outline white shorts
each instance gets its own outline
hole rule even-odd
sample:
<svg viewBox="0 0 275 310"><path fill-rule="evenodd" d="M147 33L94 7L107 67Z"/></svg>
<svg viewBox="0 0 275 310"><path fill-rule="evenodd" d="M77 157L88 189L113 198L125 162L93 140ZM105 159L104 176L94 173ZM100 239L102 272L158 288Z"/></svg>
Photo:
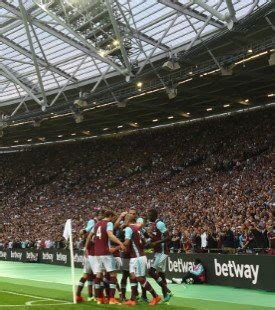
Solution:
<svg viewBox="0 0 275 310"><path fill-rule="evenodd" d="M156 269L157 271L161 271L161 272L165 273L166 269L166 263L168 255L163 253L155 253L153 262L152 267Z"/></svg>
<svg viewBox="0 0 275 310"><path fill-rule="evenodd" d="M83 263L83 273L84 273L88 274L92 272L92 270L89 258L86 256L84 256Z"/></svg>
<svg viewBox="0 0 275 310"><path fill-rule="evenodd" d="M95 273L94 269L95 263L95 256L91 256L89 255L88 257L91 268L91 272L94 273Z"/></svg>
<svg viewBox="0 0 275 310"><path fill-rule="evenodd" d="M128 258L121 258L122 262L122 270L127 271L129 271L130 259Z"/></svg>
<svg viewBox="0 0 275 310"><path fill-rule="evenodd" d="M104 255L100 256L94 256L93 262L94 260L93 269L95 274L100 273L105 271L107 272L111 272L116 270L116 265L115 258L111 255Z"/></svg>
<svg viewBox="0 0 275 310"><path fill-rule="evenodd" d="M120 257L114 257L116 266L116 270L119 271L121 270L122 265L122 261Z"/></svg>
<svg viewBox="0 0 275 310"><path fill-rule="evenodd" d="M130 261L130 267L129 269L130 273L134 273L136 277L142 277L146 276L147 266L147 257L145 256L140 256L142 257L131 258Z"/></svg>

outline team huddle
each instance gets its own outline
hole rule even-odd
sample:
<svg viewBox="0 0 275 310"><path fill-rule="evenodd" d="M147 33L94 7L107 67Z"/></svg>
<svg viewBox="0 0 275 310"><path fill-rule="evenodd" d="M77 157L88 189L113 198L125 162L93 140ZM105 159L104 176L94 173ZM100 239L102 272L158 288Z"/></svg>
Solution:
<svg viewBox="0 0 275 310"><path fill-rule="evenodd" d="M158 212L154 209L150 210L147 221L148 225L145 225L145 220L137 216L137 212L133 207L128 212L124 212L117 218L113 211L104 211L100 214L94 214L92 219L88 221L86 228L81 231L81 235L85 238L84 273L79 282L77 289L77 302L81 302L85 300L81 295L82 290L86 281L87 281L89 301L95 301L99 304L105 304L118 305L122 304L134 306L139 301L145 302L153 306L159 303L168 303L172 296L172 292L168 289L165 275L166 265L166 261L168 254L169 235L165 223L158 218ZM162 290L163 298L158 295L146 278L147 270L147 258L144 252L144 248L151 248L154 252L154 260L152 265L147 272L158 284ZM129 300L126 299L127 279L129 278L131 289L131 296ZM119 284L116 276L118 271L122 273L122 277ZM150 302L147 296L147 292L153 296ZM115 292L119 292L119 299L115 298ZM141 295L139 294L138 283L140 284L141 290Z"/></svg>

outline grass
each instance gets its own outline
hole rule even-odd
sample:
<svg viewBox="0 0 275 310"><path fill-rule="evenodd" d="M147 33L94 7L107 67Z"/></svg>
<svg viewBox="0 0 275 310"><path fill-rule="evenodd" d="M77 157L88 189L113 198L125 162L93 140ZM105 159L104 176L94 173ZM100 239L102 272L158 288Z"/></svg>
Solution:
<svg viewBox="0 0 275 310"><path fill-rule="evenodd" d="M72 297L71 287L69 284L69 278L70 270L66 267L46 265L0 262L0 309L30 309L30 307L36 309L87 309L92 307L94 309L125 309L130 306L124 306L98 305L93 302L87 302L75 305L71 303ZM187 310L266 310L275 309L275 294L262 291L239 289L229 287L213 286L208 285L198 286L193 285L185 287L181 285L171 285L170 288L174 294L169 305L158 305L156 309ZM152 309L152 307L142 303L135 308L140 309ZM77 277L81 275L81 270L77 270ZM83 291L83 296L86 297L86 287ZM155 282L150 279L151 284Z"/></svg>

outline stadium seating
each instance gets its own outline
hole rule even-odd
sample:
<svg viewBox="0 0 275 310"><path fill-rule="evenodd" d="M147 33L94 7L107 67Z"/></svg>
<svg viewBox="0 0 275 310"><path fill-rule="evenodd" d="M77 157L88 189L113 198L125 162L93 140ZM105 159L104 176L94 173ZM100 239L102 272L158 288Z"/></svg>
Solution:
<svg viewBox="0 0 275 310"><path fill-rule="evenodd" d="M147 210L153 207L160 210L162 218L168 223L172 236L171 247L173 251L193 252L211 248L238 248L248 253L253 248L269 248L268 237L272 235L271 176L272 136L272 108L181 126L158 129L105 139L36 148L17 153L1 154L0 178L0 221L3 225L0 232L0 245L7 247L62 247L62 230L66 219L73 218L75 232L81 229L94 209L111 208L119 213L133 205L137 208L140 216L145 217ZM77 239L74 245L81 246Z"/></svg>

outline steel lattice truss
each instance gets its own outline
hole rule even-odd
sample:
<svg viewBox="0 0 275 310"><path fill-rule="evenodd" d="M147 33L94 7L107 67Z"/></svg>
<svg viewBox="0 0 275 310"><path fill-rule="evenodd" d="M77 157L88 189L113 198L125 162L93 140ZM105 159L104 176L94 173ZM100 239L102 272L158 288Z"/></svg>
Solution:
<svg viewBox="0 0 275 310"><path fill-rule="evenodd" d="M195 0L191 1L183 0L178 1L166 0L138 0L132 1L124 0L0 0L0 106L12 105L11 115L15 115L21 109L28 111L29 98L44 110L49 106L53 106L65 90L74 88L93 83L92 94L102 83L108 86L108 78L117 75L124 76L127 81L141 74L147 64L152 66L157 58L172 56L175 51L188 50L211 34L226 28L231 29L238 20L246 16L269 1L265 0L252 1L248 0ZM56 96L49 101L48 94Z"/></svg>

